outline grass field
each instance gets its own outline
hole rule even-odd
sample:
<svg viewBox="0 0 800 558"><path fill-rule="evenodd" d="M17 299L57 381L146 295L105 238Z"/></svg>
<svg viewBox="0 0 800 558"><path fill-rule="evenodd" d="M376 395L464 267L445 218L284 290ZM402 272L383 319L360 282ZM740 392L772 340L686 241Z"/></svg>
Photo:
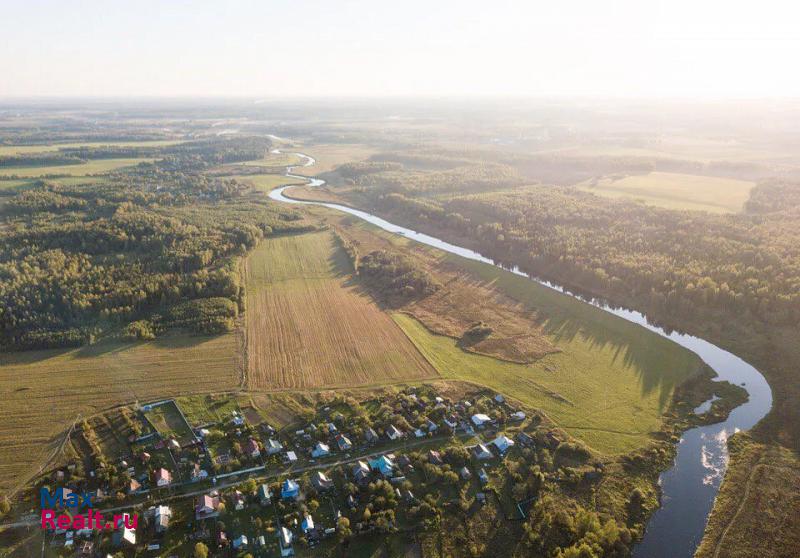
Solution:
<svg viewBox="0 0 800 558"><path fill-rule="evenodd" d="M800 547L800 461L797 454L781 446L760 444L752 439L749 434L740 433L729 439L730 463L701 543L695 556L699 558L745 558L755 556L796 556L796 550Z"/></svg>
<svg viewBox="0 0 800 558"><path fill-rule="evenodd" d="M104 344L68 351L51 350L0 354L0 397L4 403L0 411L0 490L7 490L35 471L60 443L66 430L78 416L87 416L119 404L136 401L144 402L190 393L235 389L239 385L236 335L231 334L210 338L200 337L172 336L148 343Z"/></svg>
<svg viewBox="0 0 800 558"><path fill-rule="evenodd" d="M152 408L144 413L146 417L163 438L176 438L182 445L192 441L194 436L190 426L184 421L178 408L174 402L167 402Z"/></svg>
<svg viewBox="0 0 800 558"><path fill-rule="evenodd" d="M622 178L609 177L584 182L579 185L581 189L601 196L615 198L630 198L654 205L671 209L682 209L701 210L717 213L725 213L740 212L748 198L754 183L749 181L706 176L661 172L652 172L645 175L630 176Z"/></svg>
<svg viewBox="0 0 800 558"><path fill-rule="evenodd" d="M434 377L436 373L387 314L381 311L373 301L350 282L350 264L345 253L336 244L331 232L324 232L267 239L249 256L247 264L247 332L248 386L253 389L297 389L379 384L404 380Z"/></svg>
<svg viewBox="0 0 800 558"><path fill-rule="evenodd" d="M90 174L100 174L128 166L132 166L142 162L151 162L155 159L149 158L120 158L116 159L104 159L92 160L85 163L72 165L43 166L29 167L11 167L0 169L0 176L36 177L48 175L61 175L82 176Z"/></svg>
<svg viewBox="0 0 800 558"><path fill-rule="evenodd" d="M58 151L59 149L85 147L159 147L179 144L184 140L153 140L151 141L106 142L85 142L63 143L56 143L45 145L8 145L0 144L0 156L19 155L24 154L50 152Z"/></svg>
<svg viewBox="0 0 800 558"><path fill-rule="evenodd" d="M268 152L264 157L260 159L242 162L241 165L252 166L277 167L282 167L299 164L303 162L303 160L293 152L277 153Z"/></svg>
<svg viewBox="0 0 800 558"><path fill-rule="evenodd" d="M660 429L662 415L669 406L675 386L702 369L702 363L696 355L649 331L523 278L487 265L452 256L452 260L501 291L537 310L545 333L562 352L548 355L530 365L517 364L463 351L452 338L432 334L412 317L397 313L394 318L442 376L476 382L512 396L527 404L543 410L551 419L596 450L611 454L626 452L646 444L651 432Z"/></svg>

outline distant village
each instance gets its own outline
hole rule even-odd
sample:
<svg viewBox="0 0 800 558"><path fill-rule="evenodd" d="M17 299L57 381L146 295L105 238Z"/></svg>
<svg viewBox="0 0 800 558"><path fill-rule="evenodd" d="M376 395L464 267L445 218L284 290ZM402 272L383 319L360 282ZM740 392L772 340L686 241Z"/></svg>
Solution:
<svg viewBox="0 0 800 558"><path fill-rule="evenodd" d="M437 393L432 387L422 386L363 403L342 397L317 410L313 419L304 424L278 431L265 421L250 420L238 407L226 412L224 420L192 426L176 401L166 400L142 405L125 418L132 433L115 460L97 460L88 467L73 463L57 470L38 485L91 492L97 510L122 510L140 515L136 529L123 526L114 532L51 530L46 537L56 555L87 557L211 555L215 556L291 556L312 551L319 544L350 544L351 539L374 533L386 533L435 521L443 502L479 507L497 496L491 485L495 469L512 452L560 445L559 433L536 427L524 411L510 405L502 394L487 393L454 401ZM84 445L90 449L94 443L91 432L82 432ZM589 468L583 475L599 474L599 470ZM169 436L162 433L164 423L170 426Z"/></svg>

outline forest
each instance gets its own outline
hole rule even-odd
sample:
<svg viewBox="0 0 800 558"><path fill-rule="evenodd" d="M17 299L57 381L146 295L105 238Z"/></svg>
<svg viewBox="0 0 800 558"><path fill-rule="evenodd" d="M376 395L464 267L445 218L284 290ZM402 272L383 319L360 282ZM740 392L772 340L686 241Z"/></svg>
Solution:
<svg viewBox="0 0 800 558"><path fill-rule="evenodd" d="M6 199L0 218L0 346L27 349L83 345L118 330L128 337L148 338L174 326L202 333L216 333L232 329L234 319L243 308L243 283L239 273L239 259L264 236L291 231L305 230L309 227L293 209L269 206L261 199L248 196L249 187L231 179L207 177L197 171L211 164L263 156L269 140L199 142L163 148L163 158L154 164L143 163L128 172L111 174L98 181L67 185L44 179Z"/></svg>

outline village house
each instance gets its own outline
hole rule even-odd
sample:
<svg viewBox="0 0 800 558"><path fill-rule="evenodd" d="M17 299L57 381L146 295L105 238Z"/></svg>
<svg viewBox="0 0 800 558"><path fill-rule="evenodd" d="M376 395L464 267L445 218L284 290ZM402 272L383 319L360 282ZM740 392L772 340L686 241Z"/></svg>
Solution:
<svg viewBox="0 0 800 558"><path fill-rule="evenodd" d="M525 420L526 416L526 414L522 411L516 411L509 416L509 420L513 422L520 422Z"/></svg>
<svg viewBox="0 0 800 558"><path fill-rule="evenodd" d="M318 442L314 448L312 449L311 454L312 458L318 458L325 457L330 455L330 449L328 445L321 442Z"/></svg>
<svg viewBox="0 0 800 558"><path fill-rule="evenodd" d="M279 544L281 552L282 557L294 556L294 550L292 545L293 537L292 533L284 526L280 528L279 537Z"/></svg>
<svg viewBox="0 0 800 558"><path fill-rule="evenodd" d="M277 440L270 438L266 445L266 449L267 455L272 455L282 452L283 448L282 444Z"/></svg>
<svg viewBox="0 0 800 558"><path fill-rule="evenodd" d="M268 484L265 483L260 485L258 489L257 494L260 504L264 506L271 504L271 499L272 495L270 490Z"/></svg>
<svg viewBox="0 0 800 558"><path fill-rule="evenodd" d="M440 453L438 451L430 450L428 454L428 459L429 463L436 465L441 465L444 463Z"/></svg>
<svg viewBox="0 0 800 558"><path fill-rule="evenodd" d="M155 475L155 480L156 486L160 487L164 487L169 485L172 481L172 476L170 472L164 468L160 468Z"/></svg>
<svg viewBox="0 0 800 558"><path fill-rule="evenodd" d="M455 431L458 425L458 418L452 415L445 417L443 421L446 426L452 430Z"/></svg>
<svg viewBox="0 0 800 558"><path fill-rule="evenodd" d="M141 488L141 484L135 479L131 479L128 484L128 495L132 495L138 492Z"/></svg>
<svg viewBox="0 0 800 558"><path fill-rule="evenodd" d="M232 547L236 550L243 550L247 548L248 544L248 539L246 535L242 534L233 540Z"/></svg>
<svg viewBox="0 0 800 558"><path fill-rule="evenodd" d="M489 480L488 474L486 473L485 469L481 468L478 473L479 480L482 486L488 484Z"/></svg>
<svg viewBox="0 0 800 558"><path fill-rule="evenodd" d="M483 444L477 444L473 449L473 456L478 460L485 460L492 459L494 456L488 448Z"/></svg>
<svg viewBox="0 0 800 558"><path fill-rule="evenodd" d="M468 467L465 466L460 469L459 473L461 478L466 481L467 480L471 479L472 475Z"/></svg>
<svg viewBox="0 0 800 558"><path fill-rule="evenodd" d="M114 533L112 537L112 543L115 547L128 546L136 546L136 537L135 530L126 526L126 522L130 523L130 514L123 514L123 520L120 522L119 527Z"/></svg>
<svg viewBox="0 0 800 558"><path fill-rule="evenodd" d="M329 490L334 487L333 481L322 472L318 471L312 475L311 482L316 489L321 492Z"/></svg>
<svg viewBox="0 0 800 558"><path fill-rule="evenodd" d="M197 521L201 520L218 517L219 513L220 499L218 494L214 493L199 496L195 506L195 517Z"/></svg>
<svg viewBox="0 0 800 558"><path fill-rule="evenodd" d="M501 456L505 454L514 444L514 441L504 435L500 435L490 443L495 446Z"/></svg>
<svg viewBox="0 0 800 558"><path fill-rule="evenodd" d="M486 414L479 413L472 415L471 420L475 427L482 428L486 425L491 423L492 419Z"/></svg>
<svg viewBox="0 0 800 558"><path fill-rule="evenodd" d="M163 505L158 505L154 511L154 521L156 533L164 533L168 528L172 513L171 509L167 506Z"/></svg>
<svg viewBox="0 0 800 558"><path fill-rule="evenodd" d="M364 437L366 442L370 444L376 443L380 439L377 433L372 427L368 427L364 432Z"/></svg>
<svg viewBox="0 0 800 558"><path fill-rule="evenodd" d="M366 482L369 478L371 471L370 466L366 461L360 460L353 466L352 473L354 478L357 483L361 483Z"/></svg>
<svg viewBox="0 0 800 558"><path fill-rule="evenodd" d="M285 457L284 461L289 464L293 464L293 463L297 462L298 459L296 453L293 451L287 451L285 455Z"/></svg>
<svg viewBox="0 0 800 558"><path fill-rule="evenodd" d="M306 514L301 524L301 528L304 533L308 534L314 531L315 526L314 525L313 516Z"/></svg>
<svg viewBox="0 0 800 558"><path fill-rule="evenodd" d="M340 451L348 451L352 448L352 444L350 440L345 436L341 434L337 434L335 437L335 440Z"/></svg>
<svg viewBox="0 0 800 558"><path fill-rule="evenodd" d="M258 458L261 454L260 449L257 441L253 438L249 438L245 446L244 451L252 458Z"/></svg>
<svg viewBox="0 0 800 558"><path fill-rule="evenodd" d="M246 502L245 497L241 491L235 490L233 497L234 507L236 511L240 511L244 509Z"/></svg>
<svg viewBox="0 0 800 558"><path fill-rule="evenodd" d="M394 425L390 425L386 430L386 434L389 439L393 441L398 439L403 436L402 432L396 427Z"/></svg>
<svg viewBox="0 0 800 558"><path fill-rule="evenodd" d="M285 500L295 500L298 498L300 490L299 485L296 481L290 479L284 480L281 490L281 498Z"/></svg>
<svg viewBox="0 0 800 558"><path fill-rule="evenodd" d="M376 459L368 461L370 469L379 473L385 477L389 477L392 476L395 466L393 459L390 455L382 455Z"/></svg>
<svg viewBox="0 0 800 558"><path fill-rule="evenodd" d="M194 483L208 478L208 472L204 469L202 469L199 463L195 463L192 470L191 475L191 479Z"/></svg>

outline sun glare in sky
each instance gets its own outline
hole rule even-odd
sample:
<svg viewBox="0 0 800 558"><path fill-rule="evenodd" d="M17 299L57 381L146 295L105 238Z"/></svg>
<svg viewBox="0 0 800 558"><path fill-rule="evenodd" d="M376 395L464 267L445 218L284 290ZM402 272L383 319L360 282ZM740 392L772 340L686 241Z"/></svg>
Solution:
<svg viewBox="0 0 800 558"><path fill-rule="evenodd" d="M800 5L793 2L721 0L541 1L407 0L402 2L297 0L283 1L98 1L15 0L4 2L0 28L0 96L105 96L317 96L460 95L672 97L800 97L800 74L792 69L800 53Z"/></svg>

